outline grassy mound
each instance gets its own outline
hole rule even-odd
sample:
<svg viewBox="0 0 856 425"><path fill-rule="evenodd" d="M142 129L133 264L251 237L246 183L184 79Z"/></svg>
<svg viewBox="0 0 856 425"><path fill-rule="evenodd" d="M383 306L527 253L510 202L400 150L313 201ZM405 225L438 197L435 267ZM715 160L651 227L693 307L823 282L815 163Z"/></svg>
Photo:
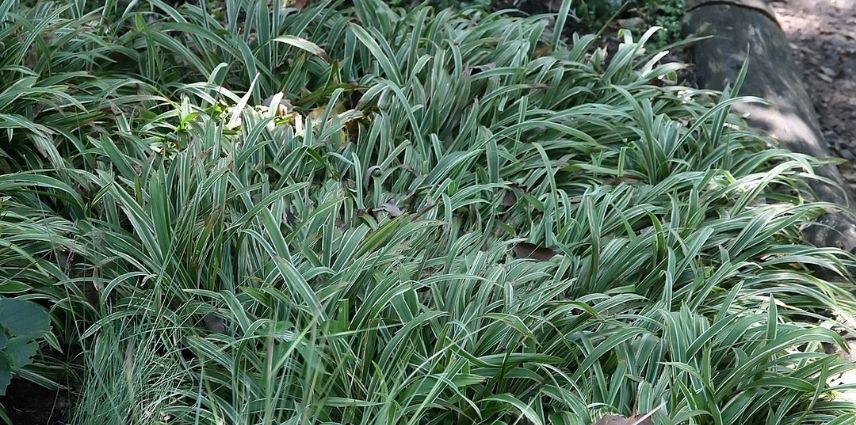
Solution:
<svg viewBox="0 0 856 425"><path fill-rule="evenodd" d="M109 2L93 11L83 2L27 6L8 0L0 3L0 100L0 190L0 286L4 294L39 300L53 309L54 333L46 343L73 356L48 355L26 376L49 386L53 368L73 367L77 424L519 423L588 425L608 413L625 416L652 411L654 424L848 423L856 417L856 405L838 399L830 378L853 368L842 357L824 352L824 345L844 346L838 316L855 312L851 285L823 280L814 271L845 278L854 258L842 251L803 245L799 229L831 207L810 201L813 159L778 150L744 129L728 107L749 99L677 86L673 76L681 64L661 64L662 53L644 51L650 31L637 40L630 35L611 58L586 35L564 43L542 20L430 8L394 9L377 0L294 2L283 8L246 0L181 5Z"/></svg>

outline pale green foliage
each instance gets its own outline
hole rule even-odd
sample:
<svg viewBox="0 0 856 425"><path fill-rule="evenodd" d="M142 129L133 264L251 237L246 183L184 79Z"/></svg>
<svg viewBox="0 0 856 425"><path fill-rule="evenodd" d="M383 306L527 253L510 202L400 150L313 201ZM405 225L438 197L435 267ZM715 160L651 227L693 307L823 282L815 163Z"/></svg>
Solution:
<svg viewBox="0 0 856 425"><path fill-rule="evenodd" d="M39 237L14 242L21 250L0 252L8 266L26 271L27 291L57 303L56 316L69 319L62 335L83 345L86 370L77 424L113 423L123 417L140 424L455 423L589 424L604 414L656 411L656 424L848 423L856 413L856 406L838 399L826 380L853 367L822 347L844 345L836 315L854 313L851 285L817 278L812 269L844 281L854 258L844 251L803 245L799 230L831 206L808 201L813 159L773 148L744 129L728 107L748 99L670 85L680 65L664 63L631 34L610 60L589 35L555 47L543 20L419 8L392 10L379 1L317 2L305 10L268 9L265 2L235 0L174 8L155 0L141 9L59 13L44 30L46 43L65 31L71 45L106 39L101 56L78 50L82 62L56 63L35 77L45 85L66 66L91 78L64 91L98 116L58 122L37 114L29 119L66 137L55 143L60 161L36 153L39 134L13 135L30 141L9 154L0 183L20 217L0 225L31 226L51 218ZM514 253L522 242L550 248L553 257L540 262ZM281 90L294 109L272 112L263 101ZM50 14L46 13L19 18L36 27ZM41 241L75 259L62 263Z"/></svg>

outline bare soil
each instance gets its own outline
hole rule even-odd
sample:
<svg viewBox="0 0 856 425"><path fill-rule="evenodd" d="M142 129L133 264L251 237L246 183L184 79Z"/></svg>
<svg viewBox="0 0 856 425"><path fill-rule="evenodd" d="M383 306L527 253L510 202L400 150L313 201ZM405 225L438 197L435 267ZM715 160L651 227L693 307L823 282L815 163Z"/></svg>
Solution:
<svg viewBox="0 0 856 425"><path fill-rule="evenodd" d="M815 108L825 137L833 153L849 161L841 169L850 186L856 186L856 119L856 0L771 0L771 4L790 43L795 61L802 70L806 86Z"/></svg>

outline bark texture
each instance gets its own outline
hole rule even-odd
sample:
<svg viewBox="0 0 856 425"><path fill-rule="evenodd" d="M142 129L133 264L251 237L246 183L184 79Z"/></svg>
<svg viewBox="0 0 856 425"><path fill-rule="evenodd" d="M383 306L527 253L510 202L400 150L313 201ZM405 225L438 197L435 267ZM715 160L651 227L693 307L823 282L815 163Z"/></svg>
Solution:
<svg viewBox="0 0 856 425"><path fill-rule="evenodd" d="M712 37L694 45L692 56L700 86L715 89L721 89L736 78L744 62L748 60L748 74L739 94L757 96L767 99L768 105L740 105L736 111L747 115L750 124L781 142L783 146L793 151L820 157L832 156L821 131L814 109L794 61L784 33L779 26L766 0L693 0L688 3L687 26L693 35L708 35ZM819 246L834 246L850 250L856 249L856 221L851 214L835 212L827 215L805 231L807 241ZM820 175L838 183L840 187L817 182L811 184L820 200L844 206L851 210L853 198L836 166L825 166L815 171Z"/></svg>

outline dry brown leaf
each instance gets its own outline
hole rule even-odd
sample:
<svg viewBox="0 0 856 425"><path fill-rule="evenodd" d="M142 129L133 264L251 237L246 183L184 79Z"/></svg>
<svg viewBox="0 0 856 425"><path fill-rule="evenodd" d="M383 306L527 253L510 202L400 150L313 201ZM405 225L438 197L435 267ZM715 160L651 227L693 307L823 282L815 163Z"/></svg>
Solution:
<svg viewBox="0 0 856 425"><path fill-rule="evenodd" d="M291 0L290 2L290 6L298 10L302 10L303 9L308 5L309 1L310 0Z"/></svg>
<svg viewBox="0 0 856 425"><path fill-rule="evenodd" d="M502 202L503 207L504 206L513 206L516 202L517 197L516 196L513 192L509 191L504 194Z"/></svg>
<svg viewBox="0 0 856 425"><path fill-rule="evenodd" d="M624 176L620 177L615 177L604 180L603 185L617 185L621 183L633 184L638 182L640 180L629 177Z"/></svg>
<svg viewBox="0 0 856 425"><path fill-rule="evenodd" d="M397 217L402 215L403 213L397 206L391 203L382 203L379 208L375 209L375 211L384 211L392 217Z"/></svg>
<svg viewBox="0 0 856 425"><path fill-rule="evenodd" d="M660 406L644 414L635 414L631 417L627 417L615 415L606 415L592 425L653 425L653 421L651 418L656 411L663 407L662 403Z"/></svg>
<svg viewBox="0 0 856 425"><path fill-rule="evenodd" d="M206 327L209 331L217 333L225 334L228 328L225 319L213 313L206 313L203 317L203 321Z"/></svg>
<svg viewBox="0 0 856 425"><path fill-rule="evenodd" d="M650 415L642 415L644 416L635 415L630 417L626 417L614 415L607 415L592 425L653 425L653 421L651 420Z"/></svg>
<svg viewBox="0 0 856 425"><path fill-rule="evenodd" d="M546 261L551 259L557 254L554 250L529 243L523 242L517 244L513 247L513 251L516 257L521 258L532 259L540 261Z"/></svg>

